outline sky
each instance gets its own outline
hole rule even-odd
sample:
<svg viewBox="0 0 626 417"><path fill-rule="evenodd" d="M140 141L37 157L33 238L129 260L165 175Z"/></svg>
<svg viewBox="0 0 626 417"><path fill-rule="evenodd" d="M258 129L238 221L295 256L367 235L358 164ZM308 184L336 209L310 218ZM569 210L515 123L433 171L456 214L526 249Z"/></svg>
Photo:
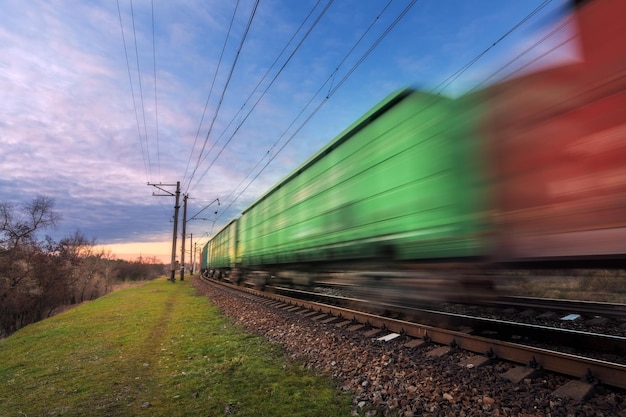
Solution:
<svg viewBox="0 0 626 417"><path fill-rule="evenodd" d="M122 257L156 256L168 263L172 246L173 213L175 184L180 181L181 197L188 194L186 230L200 246L257 198L391 92L410 86L455 97L520 69L527 70L576 58L576 46L570 44L538 60L534 60L573 33L569 26L534 48L528 49L553 28L566 11L566 0L393 0L245 0L237 1L211 0L0 0L0 201L20 205L42 194L53 199L62 220L56 229L44 231L57 240L78 231ZM477 57L477 62L460 71Z"/></svg>

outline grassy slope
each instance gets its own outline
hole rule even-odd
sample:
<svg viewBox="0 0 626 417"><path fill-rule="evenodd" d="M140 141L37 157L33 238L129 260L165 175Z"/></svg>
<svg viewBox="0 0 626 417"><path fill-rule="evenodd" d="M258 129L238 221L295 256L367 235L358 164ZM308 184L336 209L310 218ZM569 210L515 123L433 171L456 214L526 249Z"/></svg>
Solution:
<svg viewBox="0 0 626 417"><path fill-rule="evenodd" d="M189 282L173 284L161 279L140 287L119 291L95 301L23 329L0 343L0 415L5 416L86 416L219 416L229 414L243 416L330 416L349 415L349 399L339 395L330 381L286 362L280 348L243 332L220 315L208 299L196 296Z"/></svg>

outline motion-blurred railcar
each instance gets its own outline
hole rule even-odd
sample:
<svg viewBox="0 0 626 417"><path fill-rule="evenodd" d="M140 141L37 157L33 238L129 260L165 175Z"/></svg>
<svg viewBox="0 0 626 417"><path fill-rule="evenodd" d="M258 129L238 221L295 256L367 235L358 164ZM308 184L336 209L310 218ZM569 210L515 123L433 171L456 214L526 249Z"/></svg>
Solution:
<svg viewBox="0 0 626 417"><path fill-rule="evenodd" d="M230 223L210 241L209 268L224 270L264 271L279 278L286 270L293 277L320 267L330 270L392 270L400 265L440 259L470 260L483 259L498 262L599 257L626 258L626 32L626 26L619 20L626 15L626 2L621 0L579 1L575 10L583 48L581 62L547 69L505 81L457 100L406 89L390 95L242 212L241 218Z"/></svg>
<svg viewBox="0 0 626 417"><path fill-rule="evenodd" d="M219 279L228 276L235 266L237 250L237 231L238 223L236 218L221 229L208 243L208 262L207 269L212 271L213 276Z"/></svg>
<svg viewBox="0 0 626 417"><path fill-rule="evenodd" d="M239 220L239 241L237 249L237 263L253 269L260 268L313 266L321 262L328 264L380 259L404 260L470 257L485 253L485 221L482 204L484 183L478 159L477 138L470 135L473 119L468 111L458 107L463 103L417 91L403 90L386 98L245 210Z"/></svg>
<svg viewBox="0 0 626 417"><path fill-rule="evenodd" d="M486 138L485 148L492 170L489 181L494 207L497 244L497 258L504 261L554 259L590 257L623 257L626 253L626 26L623 21L626 16L626 2L621 0L580 1L575 11L581 57L579 62L548 69L506 81L487 89Z"/></svg>
<svg viewBox="0 0 626 417"><path fill-rule="evenodd" d="M202 247L201 252L201 272L204 276L208 274L208 270L209 260L208 262L209 247L211 242L209 241Z"/></svg>

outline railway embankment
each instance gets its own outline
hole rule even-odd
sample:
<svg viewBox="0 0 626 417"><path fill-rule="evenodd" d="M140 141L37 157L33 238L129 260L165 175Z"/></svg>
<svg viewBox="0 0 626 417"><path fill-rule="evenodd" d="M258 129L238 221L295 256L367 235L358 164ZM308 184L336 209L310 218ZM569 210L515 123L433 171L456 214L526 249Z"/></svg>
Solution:
<svg viewBox="0 0 626 417"><path fill-rule="evenodd" d="M587 385L563 375L538 369L518 379L510 377L517 371L525 368L495 357L477 364L475 355L465 350L415 339L415 344L404 337L385 338L391 332L356 324L346 324L345 318L335 317L272 300L262 301L248 295L208 283L197 282L197 286L227 315L235 319L249 330L284 346L293 360L302 362L305 367L326 373L337 381L344 391L353 393L353 412L363 415L418 416L626 416L626 397L623 390L609 388L600 384L591 390L592 395L579 398L572 390L565 392L562 387Z"/></svg>
<svg viewBox="0 0 626 417"><path fill-rule="evenodd" d="M139 287L122 290L22 329L0 343L0 416L205 416L209 415L268 416L296 415L303 416L344 416L350 414L350 397L336 389L332 381L290 361L281 347L249 333L226 317L205 297L199 297L189 281L172 283L159 279Z"/></svg>

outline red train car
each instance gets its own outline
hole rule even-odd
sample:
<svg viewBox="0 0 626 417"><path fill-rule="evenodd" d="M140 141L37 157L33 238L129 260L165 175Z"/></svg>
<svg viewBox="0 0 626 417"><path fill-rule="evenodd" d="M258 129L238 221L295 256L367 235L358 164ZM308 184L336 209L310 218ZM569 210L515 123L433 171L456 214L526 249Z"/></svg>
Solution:
<svg viewBox="0 0 626 417"><path fill-rule="evenodd" d="M589 257L626 257L626 25L623 21L626 16L626 0L595 0L578 2L575 10L583 61L534 73L507 81L488 89L487 140L488 159L492 161L490 186L494 200L497 256L503 260L538 260Z"/></svg>

